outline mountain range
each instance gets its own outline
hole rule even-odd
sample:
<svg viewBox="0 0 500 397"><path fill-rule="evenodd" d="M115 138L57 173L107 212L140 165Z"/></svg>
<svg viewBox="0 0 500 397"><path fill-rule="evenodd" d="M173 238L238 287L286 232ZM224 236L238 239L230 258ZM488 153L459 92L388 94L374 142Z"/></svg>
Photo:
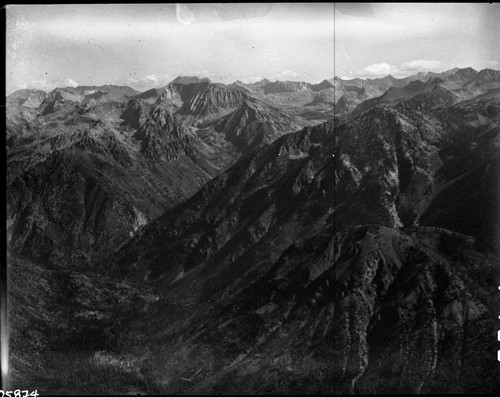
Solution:
<svg viewBox="0 0 500 397"><path fill-rule="evenodd" d="M221 84L203 78L181 75L166 86L142 92L119 86L57 88L53 91L21 90L7 96L7 221L12 373L13 385L23 389L34 386L42 393L126 393L157 394L190 393L305 394L458 393L499 393L500 373L496 364L499 269L500 71L456 68L442 73L420 73L406 78L342 79L335 77L316 84L287 81Z"/></svg>

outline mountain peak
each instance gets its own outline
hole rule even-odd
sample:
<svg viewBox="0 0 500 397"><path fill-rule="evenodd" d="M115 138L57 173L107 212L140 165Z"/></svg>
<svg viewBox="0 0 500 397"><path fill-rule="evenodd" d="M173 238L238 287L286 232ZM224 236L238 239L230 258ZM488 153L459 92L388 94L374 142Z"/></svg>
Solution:
<svg viewBox="0 0 500 397"><path fill-rule="evenodd" d="M47 97L47 93L45 91L33 89L22 89L10 94L7 98L7 103L11 105L15 105L30 108L37 108L43 101Z"/></svg>
<svg viewBox="0 0 500 397"><path fill-rule="evenodd" d="M236 90L231 90L220 84L210 83L201 87L197 86L190 86L194 87L189 97L184 104L184 110L189 113L206 116L206 115L216 113L225 109L234 108L238 107L247 97L243 92Z"/></svg>
<svg viewBox="0 0 500 397"><path fill-rule="evenodd" d="M463 77L469 78L477 74L477 71L471 67L466 67L468 68L461 68L456 71L455 74L456 75Z"/></svg>
<svg viewBox="0 0 500 397"><path fill-rule="evenodd" d="M178 76L178 77L171 81L170 84L186 84L203 83L203 82L207 83L211 83L211 80L205 77L201 78L200 78L196 76Z"/></svg>
<svg viewBox="0 0 500 397"><path fill-rule="evenodd" d="M271 81L265 78L253 83L242 83L246 86L254 88L258 88L267 84L271 83Z"/></svg>
<svg viewBox="0 0 500 397"><path fill-rule="evenodd" d="M224 132L226 139L238 147L241 152L247 153L259 146L272 142L282 135L297 130L303 126L297 122L295 118L255 98L248 98L233 112L222 118L217 124L215 128L218 132Z"/></svg>
<svg viewBox="0 0 500 397"><path fill-rule="evenodd" d="M319 91L324 89L333 88L334 86L332 83L325 79L324 80L317 84L315 84L311 85L311 89L314 91Z"/></svg>
<svg viewBox="0 0 500 397"><path fill-rule="evenodd" d="M294 81L274 81L276 82L271 82L262 86L265 94L271 94L287 92L295 92L307 90L310 86L309 83Z"/></svg>
<svg viewBox="0 0 500 397"><path fill-rule="evenodd" d="M484 69L479 72L474 76L473 80L480 82L500 82L500 71L495 70L491 69L487 68L489 69Z"/></svg>

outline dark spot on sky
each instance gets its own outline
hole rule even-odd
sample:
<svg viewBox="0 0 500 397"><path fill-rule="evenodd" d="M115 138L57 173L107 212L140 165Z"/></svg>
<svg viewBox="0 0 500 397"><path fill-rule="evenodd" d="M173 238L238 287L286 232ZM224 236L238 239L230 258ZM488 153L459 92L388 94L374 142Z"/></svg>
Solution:
<svg viewBox="0 0 500 397"><path fill-rule="evenodd" d="M88 42L88 44L93 46L98 47L99 47L103 52L104 50L101 46L97 44L95 39L89 39Z"/></svg>
<svg viewBox="0 0 500 397"><path fill-rule="evenodd" d="M229 20L245 18L249 18L264 17L270 13L274 5L272 4L264 4L252 3L248 4L240 3L224 3L217 6L216 11L218 15L221 20Z"/></svg>
<svg viewBox="0 0 500 397"><path fill-rule="evenodd" d="M370 4L366 3L336 3L335 6L336 10L345 15L349 15L359 17L373 17L373 10Z"/></svg>

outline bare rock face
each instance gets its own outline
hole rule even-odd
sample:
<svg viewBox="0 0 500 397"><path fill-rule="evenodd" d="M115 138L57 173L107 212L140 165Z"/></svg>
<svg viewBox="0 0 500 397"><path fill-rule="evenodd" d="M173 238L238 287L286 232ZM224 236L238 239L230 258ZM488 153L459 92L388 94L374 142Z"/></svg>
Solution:
<svg viewBox="0 0 500 397"><path fill-rule="evenodd" d="M6 139L7 147L11 147L18 144L18 142L23 140L27 136L31 135L33 132L32 122L39 113L38 109L47 97L47 93L43 91L25 89L23 90L19 90L13 93L6 98Z"/></svg>
<svg viewBox="0 0 500 397"><path fill-rule="evenodd" d="M49 114L63 111L67 109L69 104L82 102L86 98L75 89L70 87L66 87L64 88L57 88L50 92L40 106L42 110L41 115L44 116Z"/></svg>
<svg viewBox="0 0 500 397"><path fill-rule="evenodd" d="M201 115L206 115L219 112L223 110L237 107L243 103L247 97L243 92L229 90L218 85L202 83L201 89L184 103L184 111L190 113Z"/></svg>
<svg viewBox="0 0 500 397"><path fill-rule="evenodd" d="M284 92L293 92L309 90L311 86L310 84L302 82L298 82L286 81L284 82L278 81L274 82L270 82L262 86L265 94L272 94Z"/></svg>
<svg viewBox="0 0 500 397"><path fill-rule="evenodd" d="M224 132L227 140L232 142L245 154L259 147L272 142L282 135L291 131L299 130L303 125L296 119L280 110L266 104L255 99L249 99L244 102L236 111L222 118L215 126L216 131Z"/></svg>
<svg viewBox="0 0 500 397"><path fill-rule="evenodd" d="M334 86L331 82L325 79L326 80L324 80L317 84L313 84L310 86L313 91L320 91L333 88Z"/></svg>
<svg viewBox="0 0 500 397"><path fill-rule="evenodd" d="M155 159L162 159L172 160L177 158L181 155L187 155L194 156L197 143L199 146L199 139L194 135L189 133L187 129L183 127L182 123L174 118L174 116L164 109L156 108L151 112L146 120L140 127L134 137L141 141L141 152L150 158Z"/></svg>
<svg viewBox="0 0 500 397"><path fill-rule="evenodd" d="M7 97L7 102L10 109L15 110L16 107L38 108L46 98L47 94L45 91L28 89L23 89L15 92Z"/></svg>

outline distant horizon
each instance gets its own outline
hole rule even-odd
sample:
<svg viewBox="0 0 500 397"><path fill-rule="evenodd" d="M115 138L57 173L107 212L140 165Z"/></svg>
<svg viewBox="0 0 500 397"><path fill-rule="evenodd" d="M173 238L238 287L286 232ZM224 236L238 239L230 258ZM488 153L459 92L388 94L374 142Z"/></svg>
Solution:
<svg viewBox="0 0 500 397"><path fill-rule="evenodd" d="M177 75L201 75L226 85L237 80L250 83L266 78L272 81L320 81L334 74L344 79L361 78L379 78L389 74L397 78L428 71L439 72L467 65L479 70L486 68L498 68L500 64L500 39L499 34L500 4L476 3L363 3L231 3L211 4L196 3L192 4L96 4L6 5L6 93L25 87L47 90L66 85L99 86L108 83L128 86L141 91L165 85Z"/></svg>
<svg viewBox="0 0 500 397"><path fill-rule="evenodd" d="M476 69L470 66L464 67L455 67L439 72L435 72L431 70L424 72L419 72L400 77L394 76L390 73L386 75L374 77L362 77L350 76L346 77L335 76L331 78L327 77L317 82L313 82L302 80L282 79L284 80L272 79L264 77L259 80L250 83L237 79L229 83L225 83L213 80L206 76L200 75L179 75L166 84L161 86L155 86L145 89L138 89L130 85L112 83L112 82L99 85L88 84L76 85L64 85L58 86L48 89L44 89L33 87L22 87L6 93L6 97L18 91L25 90L35 90L42 91L49 93L58 88L64 89L68 88L91 87L100 87L107 86L126 87L131 88L142 93L154 89L161 89L171 84L176 79L180 77L196 78L201 79L208 79L213 84L229 85L238 82L248 85L254 84L266 80L271 83L278 82L283 82L304 83L313 85L322 83L324 81L328 81L336 79L347 81L358 79L365 80L377 80L392 77L398 80L401 80L413 76L420 75L427 76L429 73L438 74L446 73L456 69L461 70L470 68L479 73L484 70L491 70L500 72L500 69L490 68Z"/></svg>

